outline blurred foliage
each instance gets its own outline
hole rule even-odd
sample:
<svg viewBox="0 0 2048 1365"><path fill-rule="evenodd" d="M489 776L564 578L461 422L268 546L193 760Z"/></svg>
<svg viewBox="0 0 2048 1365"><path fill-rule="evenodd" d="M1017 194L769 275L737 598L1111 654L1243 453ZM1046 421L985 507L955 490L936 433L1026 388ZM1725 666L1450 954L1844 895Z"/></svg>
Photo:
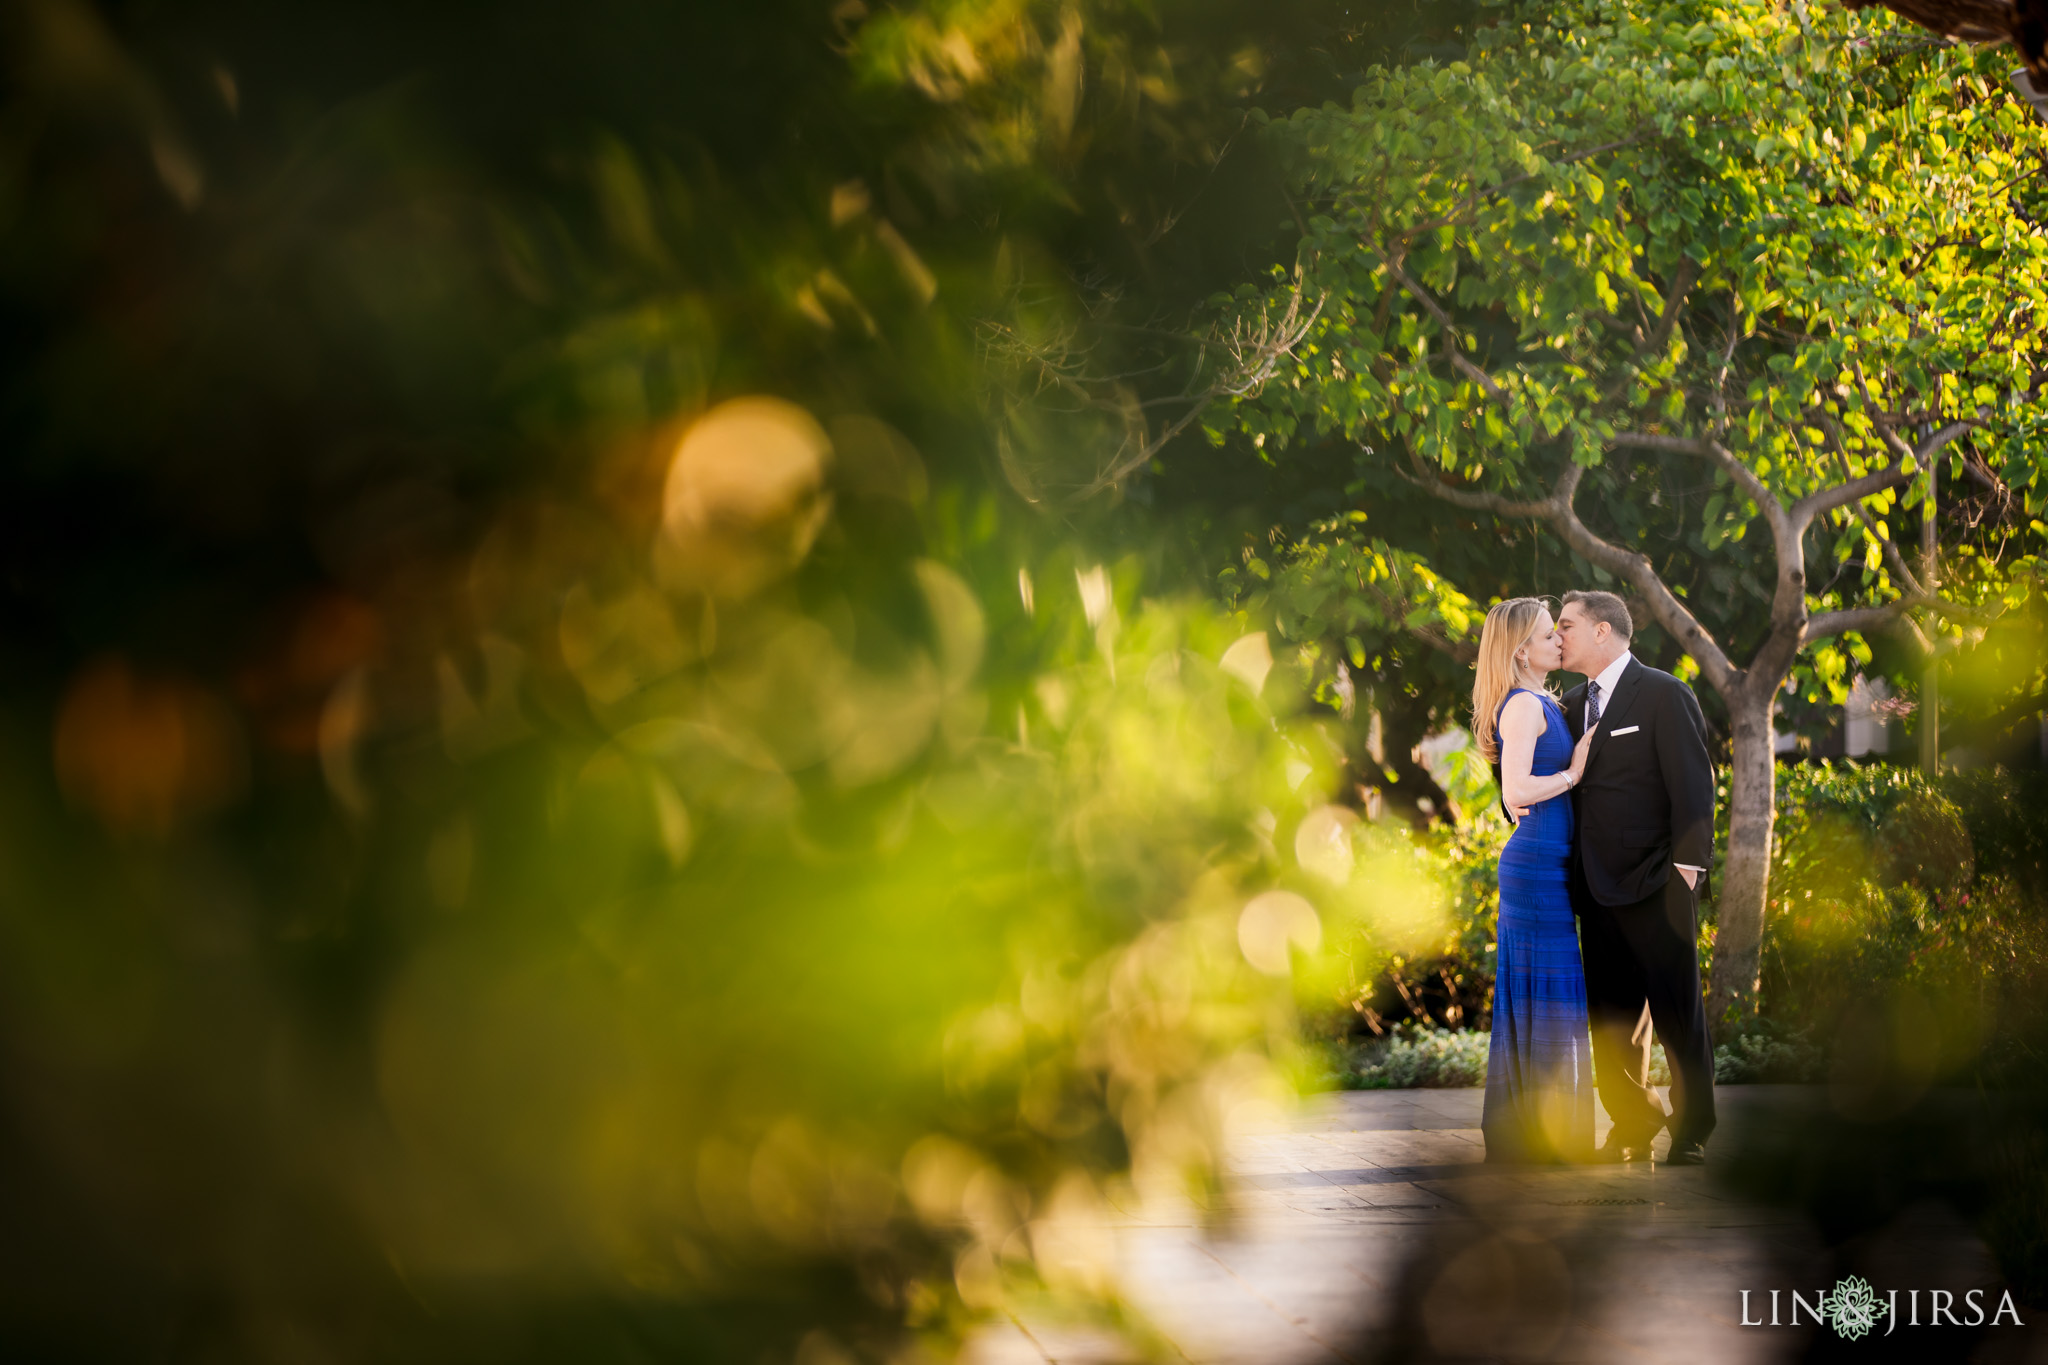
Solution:
<svg viewBox="0 0 2048 1365"><path fill-rule="evenodd" d="M2019 607L1990 626L1976 647L1947 656L1941 680L1943 746L1974 763L1998 763L2016 767L2040 764L2039 717L2048 710L2048 595L2036 591Z"/></svg>
<svg viewBox="0 0 2048 1365"><path fill-rule="evenodd" d="M1273 536L1263 551L1248 544L1219 577L1223 600L1272 625L1276 636L1294 646L1295 660L1317 700L1352 721L1348 762L1361 796L1367 787L1419 825L1456 820L1491 803L1493 786L1488 765L1472 750L1457 750L1441 776L1413 752L1425 738L1457 727L1468 719L1470 670L1483 611L1421 558L1376 538L1356 538L1366 513L1356 512L1314 524L1299 540ZM1377 722L1377 736L1363 721Z"/></svg>
<svg viewBox="0 0 2048 1365"><path fill-rule="evenodd" d="M2048 983L2048 905L2042 902L2039 871L2045 837L2040 800L2048 791L2041 774L1982 770L1948 774L1933 788L1916 771L1879 766L1820 766L1786 770L1767 939L1764 1016L1780 1027L1808 1035L1841 1058L1841 1048L1876 1031L1893 1030L1926 1079L1979 1073L2006 1084L2032 1075L2048 1023L2039 1006Z"/></svg>
<svg viewBox="0 0 2048 1365"><path fill-rule="evenodd" d="M2018 1299L2038 1303L2048 1291L2048 1113L2040 1102L2043 1059L2048 1055L2048 912L2040 873L2048 851L2048 774L1990 768L1949 772L1933 785L1916 771L1882 765L1826 764L1784 768L1761 1017L1717 1054L1717 1075L1723 1080L1821 1081L1807 1116L1742 1156L1732 1176L1750 1194L1799 1207L1844 1262L1854 1263L1854 1244L1930 1198L1953 1207L1981 1231Z"/></svg>
<svg viewBox="0 0 2048 1365"><path fill-rule="evenodd" d="M1339 754L1259 625L1188 599L1131 523L1041 519L1012 494L1020 448L987 327L1080 319L1105 360L1271 247L1245 102L1313 100L1448 16L1324 5L772 4L145 6L13 0L0 121L0 620L0 1193L0 1336L12 1357L81 1359L884 1360L947 1350L1006 1290L1035 1286L1144 1340L1105 1273L1104 1207L1209 1189L1226 1126L1278 1100L1301 1065L1294 1011L1442 933L1430 868L1329 805Z"/></svg>
<svg viewBox="0 0 2048 1365"><path fill-rule="evenodd" d="M1373 1046L1407 1030L1485 1029L1489 1026L1495 961L1495 925L1498 909L1497 859L1510 831L1502 817L1495 812L1459 825L1440 825L1421 832L1394 820L1361 826L1361 843L1416 869L1417 893L1434 910L1422 923L1428 927L1397 947L1367 939L1351 949L1340 942L1336 950L1353 954L1350 968L1327 996L1302 999L1303 1024L1329 1078L1359 1070L1347 1049Z"/></svg>

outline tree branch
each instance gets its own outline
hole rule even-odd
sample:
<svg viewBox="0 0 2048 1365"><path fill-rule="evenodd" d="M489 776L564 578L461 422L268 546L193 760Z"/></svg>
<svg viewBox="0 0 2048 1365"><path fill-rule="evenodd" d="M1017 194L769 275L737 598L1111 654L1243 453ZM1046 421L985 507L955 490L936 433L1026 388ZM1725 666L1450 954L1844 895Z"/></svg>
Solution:
<svg viewBox="0 0 2048 1365"><path fill-rule="evenodd" d="M1911 448L1887 425L1880 423L1877 428L1888 444L1903 456L1910 455L1922 466L1947 444L1983 424L1980 418L1958 420L1944 427L1935 433L1917 449Z"/></svg>
<svg viewBox="0 0 2048 1365"><path fill-rule="evenodd" d="M1883 606L1850 609L1820 613L1809 617L1807 632L1809 639L1818 639L1845 633L1867 633L1888 628L1902 615L1896 603Z"/></svg>
<svg viewBox="0 0 2048 1365"><path fill-rule="evenodd" d="M1576 464L1570 466L1553 496L1555 507L1551 523L1568 545L1586 559L1631 583L1648 603L1658 622L1671 633L1700 665L1704 676L1724 697L1732 697L1743 679L1712 635L1663 582L1648 557L1616 546L1590 532L1571 505L1582 472Z"/></svg>
<svg viewBox="0 0 2048 1365"><path fill-rule="evenodd" d="M1741 677L1711 634L1663 582L1647 557L1611 544L1592 533L1574 511L1574 499L1585 469L1573 462L1561 472L1548 497L1538 501L1513 500L1495 494L1452 488L1428 473L1410 447L1410 454L1422 478L1406 478L1440 499L1470 509L1547 521L1577 554L1635 586L1661 625L1679 639L1715 689L1727 697L1740 685Z"/></svg>
<svg viewBox="0 0 2048 1365"><path fill-rule="evenodd" d="M1795 503L1790 511L1795 521L1803 525L1808 524L1818 515L1839 506L1855 503L1908 481L1912 476L1901 463L1808 495Z"/></svg>
<svg viewBox="0 0 2048 1365"><path fill-rule="evenodd" d="M1457 339L1457 327L1446 310L1402 269L1393 256L1383 250L1375 249L1390 276L1437 320L1444 331L1448 351L1454 367L1482 388L1504 411L1510 409L1510 401L1507 395L1489 375L1464 355Z"/></svg>
<svg viewBox="0 0 2048 1365"><path fill-rule="evenodd" d="M1756 473L1718 442L1709 438L1690 438L1651 433L1622 432L1610 438L1609 445L1689 454L1708 459L1729 475L1758 506L1765 515L1775 521L1785 517L1785 509Z"/></svg>
<svg viewBox="0 0 2048 1365"><path fill-rule="evenodd" d="M1848 505L1874 539L1878 542L1887 565L1908 594L1915 597L1925 597L1925 588L1911 571L1895 543L1879 529L1869 511L1859 501Z"/></svg>
<svg viewBox="0 0 2048 1365"><path fill-rule="evenodd" d="M1846 504L1875 541L1879 543L1887 563L1899 581L1910 595L1924 595L1925 589L1907 565L1903 556L1889 536L1880 530L1860 498ZM1849 455L1838 425L1832 418L1821 413L1820 421L1849 481L1855 482L1849 464Z"/></svg>
<svg viewBox="0 0 2048 1365"><path fill-rule="evenodd" d="M1729 325L1715 378L1715 385L1711 402L1716 415L1715 428L1718 434L1725 434L1728 426L1726 395L1726 381L1736 347L1744 337L1739 322L1739 304L1736 296L1732 291L1729 300Z"/></svg>
<svg viewBox="0 0 2048 1365"><path fill-rule="evenodd" d="M1968 476L2004 501L2009 502L2015 498L2012 491L1988 466L1980 457L1966 457L1963 462L1963 469Z"/></svg>
<svg viewBox="0 0 2048 1365"><path fill-rule="evenodd" d="M1266 383L1317 323L1328 296L1319 296L1303 317L1307 291L1299 268L1286 307L1276 320L1263 312L1255 327L1240 321L1229 337L1211 345L1228 352L1232 362L1206 387L1196 392L1191 386L1175 397L1132 403L1119 397L1114 403L1096 398L1095 405L1117 412L1127 407L1141 414L1145 408L1162 403L1187 402L1186 411L1154 433L1141 423L1134 447L1129 436L1110 466L1070 496L1076 502L1112 487L1148 463L1167 445L1195 422L1216 399L1248 395ZM1054 382L1089 396L1095 376L1083 374L1077 377L1039 360L1040 367L1054 375Z"/></svg>
<svg viewBox="0 0 2048 1365"><path fill-rule="evenodd" d="M1442 500L1470 510L1484 511L1505 517L1548 519L1553 515L1556 493L1537 501L1515 500L1494 493L1458 488L1443 481L1441 477L1425 465L1413 447L1408 445L1408 454L1416 472L1412 477L1395 468L1396 476Z"/></svg>
<svg viewBox="0 0 2048 1365"><path fill-rule="evenodd" d="M1754 471L1717 440L1642 433L1621 433L1610 439L1609 445L1664 450L1695 455L1712 461L1756 503L1769 525L1773 539L1777 571L1771 610L1771 631L1751 661L1750 671L1781 677L1800 647L1806 622L1806 578L1804 568L1803 526L1795 523L1783 505Z"/></svg>
<svg viewBox="0 0 2048 1365"><path fill-rule="evenodd" d="M1901 459L1891 466L1837 486L1810 494L1793 505L1791 516L1802 532L1815 516L1836 507L1853 503L1904 483L1913 477L1903 462L1909 457L1922 466L1950 442L1983 424L1977 419L1966 419L1951 424L1938 431L1917 450L1909 446L1885 423L1874 424L1882 437Z"/></svg>
<svg viewBox="0 0 2048 1365"><path fill-rule="evenodd" d="M1468 666L1475 664L1478 658L1478 647L1468 642L1454 641L1433 628L1425 626L1413 628L1413 633L1419 636L1425 644L1443 653L1458 663Z"/></svg>
<svg viewBox="0 0 2048 1365"><path fill-rule="evenodd" d="M1809 619L1806 633L1809 640L1850 632L1866 632L1895 626L1902 622L1911 624L1909 612L1923 608L1945 619L1982 627L1997 620L1998 613L1975 608L1920 594L1912 594L1878 606L1819 613Z"/></svg>
<svg viewBox="0 0 2048 1365"><path fill-rule="evenodd" d="M1688 256L1681 256L1680 263L1664 298L1659 319L1653 332L1636 351L1635 359L1639 363L1648 357L1661 352L1667 344L1689 293L1700 277L1700 267Z"/></svg>

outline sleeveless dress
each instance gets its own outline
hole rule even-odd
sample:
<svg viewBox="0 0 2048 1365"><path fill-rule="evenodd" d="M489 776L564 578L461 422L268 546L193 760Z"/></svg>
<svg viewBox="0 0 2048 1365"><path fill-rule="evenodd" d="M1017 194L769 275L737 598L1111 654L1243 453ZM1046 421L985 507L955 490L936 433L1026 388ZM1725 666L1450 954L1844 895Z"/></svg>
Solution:
<svg viewBox="0 0 2048 1365"><path fill-rule="evenodd" d="M1585 1160L1592 1152L1594 1090L1584 975L1568 880L1575 824L1570 791L1536 804L1515 830L1500 856L1496 972L1490 1046L1482 1121L1487 1161ZM1532 775L1553 775L1569 768L1574 744L1561 710L1551 698L1532 692L1542 704L1546 725L1535 746Z"/></svg>

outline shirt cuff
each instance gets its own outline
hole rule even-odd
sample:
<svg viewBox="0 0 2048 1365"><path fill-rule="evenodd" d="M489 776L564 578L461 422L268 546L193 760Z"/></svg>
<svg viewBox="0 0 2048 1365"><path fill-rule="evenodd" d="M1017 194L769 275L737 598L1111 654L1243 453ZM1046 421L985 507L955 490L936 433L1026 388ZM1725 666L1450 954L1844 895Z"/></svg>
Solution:
<svg viewBox="0 0 2048 1365"><path fill-rule="evenodd" d="M1704 872L1704 868L1694 865L1673 863L1673 866L1681 870L1697 872Z"/></svg>

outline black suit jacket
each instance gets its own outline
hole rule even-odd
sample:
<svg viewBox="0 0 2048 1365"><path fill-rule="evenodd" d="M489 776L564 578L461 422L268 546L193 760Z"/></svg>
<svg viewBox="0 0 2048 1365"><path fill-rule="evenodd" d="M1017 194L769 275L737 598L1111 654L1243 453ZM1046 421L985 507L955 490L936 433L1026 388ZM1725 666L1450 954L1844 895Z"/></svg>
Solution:
<svg viewBox="0 0 2048 1365"><path fill-rule="evenodd" d="M1711 869L1715 788L1704 718L1695 696L1683 681L1634 660L1628 665L1604 706L1582 777L1573 794L1580 862L1587 891L1601 905L1620 906L1643 900L1669 880L1675 862ZM1583 684L1564 696L1567 721L1575 740L1584 733L1585 689Z"/></svg>

